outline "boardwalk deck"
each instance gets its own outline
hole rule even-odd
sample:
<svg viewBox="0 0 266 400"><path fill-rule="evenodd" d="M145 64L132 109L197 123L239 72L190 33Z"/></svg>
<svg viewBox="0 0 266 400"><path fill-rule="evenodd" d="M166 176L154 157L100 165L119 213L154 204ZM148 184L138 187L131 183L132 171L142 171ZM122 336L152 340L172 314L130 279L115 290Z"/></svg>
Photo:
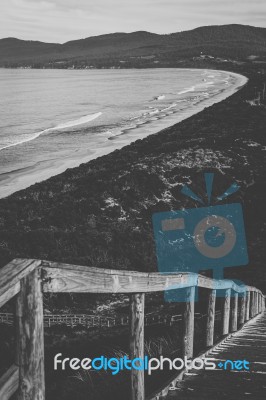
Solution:
<svg viewBox="0 0 266 400"><path fill-rule="evenodd" d="M246 399L255 400L259 400L266 399L266 313L264 312L248 322L241 330L229 336L222 342L210 350L205 356L214 358L216 364L224 361L228 359L235 360L241 360L245 359L250 362L250 371L242 372L238 372L220 369L210 371L202 370L200 371L192 370L184 374L183 380L179 381L176 386L176 390L169 391L166 399L187 400L208 400L212 399L219 400L225 399L230 400Z"/></svg>
<svg viewBox="0 0 266 400"><path fill-rule="evenodd" d="M225 358L241 359L245 358L252 363L252 370L247 373L235 373L219 370L207 373L189 373L183 382L179 382L178 393L171 391L171 395L178 399L228 399L236 400L246 398L257 400L266 397L265 371L266 339L265 295L257 288L237 283L231 280L219 280L188 272L166 274L102 269L37 260L15 259L0 270L0 308L15 297L16 307L15 320L6 313L3 317L3 323L16 323L17 346L16 363L10 367L0 379L0 400L9 400L16 391L20 400L45 400L44 371L44 340L43 293L75 293L130 294L130 311L128 321L130 321L130 358L142 357L144 353L144 330L145 320L153 324L158 322L154 315L146 315L144 310L145 294L177 289L180 285L186 292L186 300L181 318L183 324L182 353L188 357L193 357L194 323L197 316L194 312L195 288L200 287L208 291L208 299L206 331L206 346L212 345L215 319L215 300L217 290L227 294L222 300L222 333L226 334L242 326L245 321L251 320L240 332L230 336L221 344L212 349L210 354L219 360ZM145 400L145 389L143 371L131 369L131 400ZM48 318L56 318L54 322L67 323L70 316L70 323L80 324L84 319L84 315L56 315L49 315ZM167 381L160 390L149 397L158 400L161 394L167 393L171 382ZM181 319L179 315L171 317L171 324ZM240 304L238 321L238 300ZM103 321L108 323L109 319L105 317ZM262 315L254 319L254 315Z"/></svg>

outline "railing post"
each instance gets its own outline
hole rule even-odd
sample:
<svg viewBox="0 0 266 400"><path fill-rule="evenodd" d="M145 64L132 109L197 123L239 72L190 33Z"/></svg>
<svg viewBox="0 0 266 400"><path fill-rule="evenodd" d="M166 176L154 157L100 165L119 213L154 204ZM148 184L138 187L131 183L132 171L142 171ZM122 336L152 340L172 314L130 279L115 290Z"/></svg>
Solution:
<svg viewBox="0 0 266 400"><path fill-rule="evenodd" d="M252 319L255 315L255 292L253 291L251 292L250 309L250 316Z"/></svg>
<svg viewBox="0 0 266 400"><path fill-rule="evenodd" d="M259 294L260 293L256 292L256 315L260 314L259 313Z"/></svg>
<svg viewBox="0 0 266 400"><path fill-rule="evenodd" d="M254 318L257 314L257 294L254 290Z"/></svg>
<svg viewBox="0 0 266 400"><path fill-rule="evenodd" d="M250 291L246 292L246 298L245 313L245 322L249 321L250 317Z"/></svg>
<svg viewBox="0 0 266 400"><path fill-rule="evenodd" d="M234 332L237 331L237 327L238 309L238 294L237 292L233 292L231 302L232 302L231 309L231 319L230 328L230 332Z"/></svg>
<svg viewBox="0 0 266 400"><path fill-rule="evenodd" d="M227 335L229 332L229 328L230 310L230 303L231 289L226 289L224 295L224 297L222 297L222 319L222 335Z"/></svg>
<svg viewBox="0 0 266 400"><path fill-rule="evenodd" d="M239 321L238 326L239 328L243 326L245 321L245 308L247 292L245 294L241 293L239 297Z"/></svg>
<svg viewBox="0 0 266 400"><path fill-rule="evenodd" d="M17 297L16 310L16 317L18 357L19 373L19 379L18 400L44 400L45 396L44 369L44 341L43 318L43 300L41 282L40 269L36 268L35 270L21 280L21 290Z"/></svg>
<svg viewBox="0 0 266 400"><path fill-rule="evenodd" d="M131 313L130 336L130 355L132 360L136 358L144 359L144 310L145 296L142 292L142 294L131 294ZM144 375L144 370L131 369L131 400L145 400Z"/></svg>
<svg viewBox="0 0 266 400"><path fill-rule="evenodd" d="M206 337L206 346L210 348L213 344L214 340L214 333L215 315L215 311L216 295L216 291L217 290L213 289L212 290L208 290L208 298L207 317Z"/></svg>
<svg viewBox="0 0 266 400"><path fill-rule="evenodd" d="M251 291L250 294L250 319L252 319L254 315L254 300L253 291Z"/></svg>
<svg viewBox="0 0 266 400"><path fill-rule="evenodd" d="M189 287L185 289L185 301L184 305L183 324L183 355L185 358L185 356L189 359L193 357L194 332L194 313L195 291L195 287L193 286L194 287Z"/></svg>

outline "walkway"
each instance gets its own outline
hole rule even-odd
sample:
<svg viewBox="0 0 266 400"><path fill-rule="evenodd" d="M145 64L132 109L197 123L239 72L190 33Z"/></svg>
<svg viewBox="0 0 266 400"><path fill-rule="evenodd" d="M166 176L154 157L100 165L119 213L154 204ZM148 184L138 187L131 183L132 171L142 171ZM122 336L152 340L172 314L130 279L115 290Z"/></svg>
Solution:
<svg viewBox="0 0 266 400"><path fill-rule="evenodd" d="M214 358L216 365L223 362L228 359L233 360L241 360L245 359L250 362L250 371L241 372L218 369L210 371L202 371L192 370L184 375L184 380L177 382L177 390L170 390L167 395L166 399L187 400L197 399L198 400L220 400L224 399L231 400L241 400L245 399L256 400L266 399L266 313L264 312L248 322L241 330L227 337L224 341L213 348L205 356Z"/></svg>

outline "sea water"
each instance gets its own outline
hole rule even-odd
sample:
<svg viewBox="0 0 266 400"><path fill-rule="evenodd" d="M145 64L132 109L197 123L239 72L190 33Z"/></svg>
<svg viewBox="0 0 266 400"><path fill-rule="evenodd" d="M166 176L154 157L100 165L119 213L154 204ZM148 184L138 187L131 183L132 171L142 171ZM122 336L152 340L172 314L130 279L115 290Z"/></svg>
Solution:
<svg viewBox="0 0 266 400"><path fill-rule="evenodd" d="M235 78L227 72L219 71L184 69L108 70L58 70L0 69L0 197L4 196L64 170L68 167L72 167L123 146L157 131L183 119L192 113L191 109L199 104L204 108L204 104L209 105L220 94L227 89Z"/></svg>

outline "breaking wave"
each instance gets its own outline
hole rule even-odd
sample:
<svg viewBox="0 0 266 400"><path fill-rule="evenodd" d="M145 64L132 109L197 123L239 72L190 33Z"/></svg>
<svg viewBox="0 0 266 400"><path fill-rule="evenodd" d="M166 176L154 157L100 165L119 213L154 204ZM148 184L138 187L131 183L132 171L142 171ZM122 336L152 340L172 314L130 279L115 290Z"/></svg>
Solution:
<svg viewBox="0 0 266 400"><path fill-rule="evenodd" d="M0 148L0 150L1 150L15 146L37 139L40 136L45 133L61 130L73 127L80 125L85 124L97 118L103 114L99 111L98 113L92 114L87 115L78 119L62 123L54 127L50 128L37 132L32 135L22 139L22 140L4 146Z"/></svg>

